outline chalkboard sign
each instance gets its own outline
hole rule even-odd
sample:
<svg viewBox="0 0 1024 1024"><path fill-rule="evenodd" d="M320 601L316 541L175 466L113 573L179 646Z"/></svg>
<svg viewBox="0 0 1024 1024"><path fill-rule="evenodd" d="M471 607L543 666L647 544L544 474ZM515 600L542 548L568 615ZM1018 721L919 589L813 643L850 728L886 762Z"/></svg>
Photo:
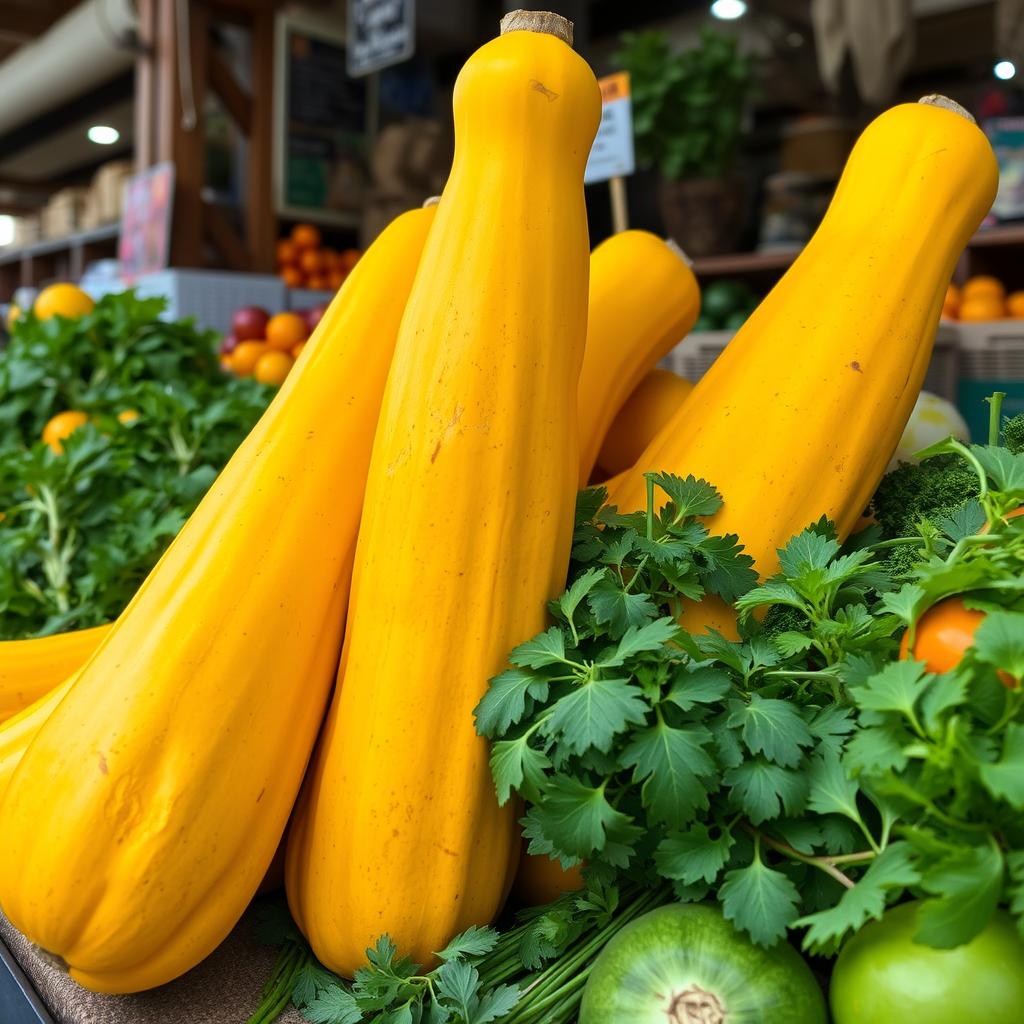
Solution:
<svg viewBox="0 0 1024 1024"><path fill-rule="evenodd" d="M345 224L354 223L362 205L367 144L367 91L364 83L347 76L345 48L339 33L331 27L297 16L288 15L278 18L275 102L275 178L278 212L284 216Z"/></svg>
<svg viewBox="0 0 1024 1024"><path fill-rule="evenodd" d="M347 36L348 54L348 73L355 78L406 60L413 55L415 44L415 0L348 0Z"/></svg>

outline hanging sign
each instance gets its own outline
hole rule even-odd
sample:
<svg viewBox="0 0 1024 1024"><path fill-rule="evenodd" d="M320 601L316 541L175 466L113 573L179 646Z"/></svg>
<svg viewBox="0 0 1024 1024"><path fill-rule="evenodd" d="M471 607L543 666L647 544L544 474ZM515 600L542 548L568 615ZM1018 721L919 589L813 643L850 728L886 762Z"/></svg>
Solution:
<svg viewBox="0 0 1024 1024"><path fill-rule="evenodd" d="M615 74L599 79L603 102L601 122L586 167L584 181L588 184L631 175L635 168L632 114L629 76L627 72L620 72Z"/></svg>
<svg viewBox="0 0 1024 1024"><path fill-rule="evenodd" d="M415 52L415 0L347 0L347 72L352 77L359 77L409 59Z"/></svg>

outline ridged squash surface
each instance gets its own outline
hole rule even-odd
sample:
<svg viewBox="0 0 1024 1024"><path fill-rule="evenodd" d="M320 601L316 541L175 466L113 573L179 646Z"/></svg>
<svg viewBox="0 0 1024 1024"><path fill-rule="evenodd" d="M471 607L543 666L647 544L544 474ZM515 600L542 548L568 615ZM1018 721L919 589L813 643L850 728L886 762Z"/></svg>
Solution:
<svg viewBox="0 0 1024 1024"><path fill-rule="evenodd" d="M0 802L0 908L39 947L64 960L75 980L97 992L130 992L162 984L194 966L222 940L239 918L268 868L298 791L335 675L368 460L395 336L434 210L402 214L369 249L342 288L284 385L26 751Z"/></svg>
<svg viewBox="0 0 1024 1024"><path fill-rule="evenodd" d="M338 688L290 832L285 882L292 911L323 964L348 976L365 961L365 950L384 932L419 963L427 963L457 931L491 920L503 902L518 857L519 833L514 807L498 808L488 763L488 743L474 733L473 710L512 647L544 627L545 603L565 585L578 463L576 395L586 329L588 246L581 177L599 117L599 92L591 70L564 42L544 32L514 31L484 45L466 63L455 86L456 158L404 317L373 451Z"/></svg>

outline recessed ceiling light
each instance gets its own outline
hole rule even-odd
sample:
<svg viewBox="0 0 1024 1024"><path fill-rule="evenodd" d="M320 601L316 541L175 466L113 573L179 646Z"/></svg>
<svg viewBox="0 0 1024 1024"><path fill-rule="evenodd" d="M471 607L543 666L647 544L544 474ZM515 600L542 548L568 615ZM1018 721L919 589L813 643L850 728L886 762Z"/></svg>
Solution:
<svg viewBox="0 0 1024 1024"><path fill-rule="evenodd" d="M102 145L110 145L116 143L120 137L120 132L116 129L112 127L103 125L96 125L89 128L87 134L89 140L94 143Z"/></svg>
<svg viewBox="0 0 1024 1024"><path fill-rule="evenodd" d="M711 14L715 17L724 20L734 20L739 18L745 14L747 10L747 3L743 0L713 0L710 10Z"/></svg>
<svg viewBox="0 0 1024 1024"><path fill-rule="evenodd" d="M1013 62L1006 60L1001 60L994 65L993 72L996 77L1002 80L1008 80L1013 78L1016 73L1016 68Z"/></svg>

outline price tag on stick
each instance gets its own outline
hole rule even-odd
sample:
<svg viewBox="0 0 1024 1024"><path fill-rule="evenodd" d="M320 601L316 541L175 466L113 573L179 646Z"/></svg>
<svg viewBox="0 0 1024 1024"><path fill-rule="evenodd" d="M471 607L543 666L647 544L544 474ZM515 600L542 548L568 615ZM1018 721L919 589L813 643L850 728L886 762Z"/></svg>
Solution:
<svg viewBox="0 0 1024 1024"><path fill-rule="evenodd" d="M607 180L610 188L613 228L616 233L628 228L628 213L624 177L632 174L635 168L635 160L629 74L623 71L599 79L603 104L601 122L585 170L585 183L589 184Z"/></svg>

